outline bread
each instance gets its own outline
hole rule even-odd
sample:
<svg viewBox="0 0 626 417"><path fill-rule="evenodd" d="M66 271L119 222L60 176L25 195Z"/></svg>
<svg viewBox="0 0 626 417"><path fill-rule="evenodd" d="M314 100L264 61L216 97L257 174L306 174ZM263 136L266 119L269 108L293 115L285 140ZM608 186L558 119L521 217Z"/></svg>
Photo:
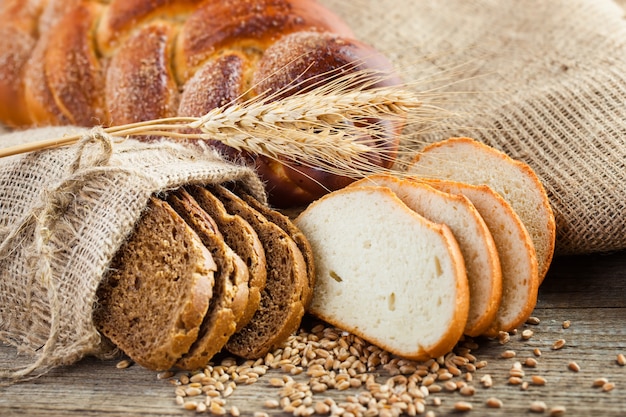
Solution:
<svg viewBox="0 0 626 417"><path fill-rule="evenodd" d="M469 293L463 258L456 240L448 227L430 222L406 206L388 187L361 186L347 188L328 194L310 205L296 218L295 223L307 237L313 249L317 273L317 278L310 313L329 323L354 334L390 352L409 359L422 360L439 356L449 352L463 334L469 310Z"/></svg>
<svg viewBox="0 0 626 417"><path fill-rule="evenodd" d="M181 357L176 363L176 367L183 369L196 369L206 366L210 359L224 347L230 337L237 329L246 311L248 302L248 268L241 259L225 242L222 235L214 221L187 192L181 189L169 195L167 201L183 219L198 235L203 243L212 254L215 261L218 266L213 289L213 296L208 310L205 316L197 338L188 352Z"/></svg>
<svg viewBox="0 0 626 417"><path fill-rule="evenodd" d="M499 308L502 295L502 276L498 254L494 240L485 222L468 198L458 194L451 194L436 190L428 185L408 179L399 179L390 175L381 174L370 176L356 182L351 186L376 185L387 187L399 197L408 207L432 222L446 224L451 230L459 245L464 261L469 286L470 300L468 317L464 332L467 336L478 336L484 333L494 321Z"/></svg>
<svg viewBox="0 0 626 417"><path fill-rule="evenodd" d="M261 293L266 284L267 270L266 258L262 243L253 227L240 216L228 213L222 202L205 188L198 186L188 186L187 189L197 203L214 221L226 244L235 251L248 267L248 299L246 309L237 326L238 331L250 321L259 306Z"/></svg>
<svg viewBox="0 0 626 417"><path fill-rule="evenodd" d="M534 246L529 234L522 222L512 208L501 196L486 185L473 185L446 180L428 180L427 184L444 192L463 195L469 199L484 220L494 240L499 256L502 273L503 296L496 318L483 335L494 337L501 331L512 331L524 323L532 313L536 305L539 282L537 271L537 261Z"/></svg>
<svg viewBox="0 0 626 417"><path fill-rule="evenodd" d="M495 149L469 138L452 138L447 140L431 144L420 151L408 167L407 171L421 178L447 179L477 185L488 185L508 202L520 218L531 236L537 257L539 282L542 282L549 268L555 250L556 229L554 215L545 189L532 169L525 163L518 161Z"/></svg>
<svg viewBox="0 0 626 417"><path fill-rule="evenodd" d="M311 301L315 284L315 264L312 250L307 238L298 227L297 228L290 218L282 213L263 204L252 196L238 189L238 195L248 204L259 212L270 221L278 226L291 237L298 247L305 261L307 271L308 285L303 291L303 302L306 310Z"/></svg>
<svg viewBox="0 0 626 417"><path fill-rule="evenodd" d="M374 86L390 85L400 82L393 74L390 62L373 48L354 39L352 32L339 18L315 0L189 0L167 1L132 0L90 1L68 0L6 0L0 7L0 93L0 121L15 128L42 125L117 125L174 116L201 116L216 107L266 94L274 99L304 91L316 83L333 79L350 71L365 70L382 73L382 81ZM271 198L277 205L302 205L327 192L327 188L344 186L350 180L309 166L290 169L275 161L220 147L232 158L243 156L256 160L259 172L268 183ZM397 126L380 125L382 132L369 140L392 156L398 145ZM379 162L389 166L391 160Z"/></svg>
<svg viewBox="0 0 626 417"><path fill-rule="evenodd" d="M221 186L207 188L221 200L229 213L241 216L255 229L263 245L267 263L267 281L262 293L259 307L249 323L231 337L226 345L226 349L232 353L241 357L255 359L261 357L287 339L299 326L305 311L305 295L308 290L309 283L305 261L295 242L278 226L270 221L229 190Z"/></svg>
<svg viewBox="0 0 626 417"><path fill-rule="evenodd" d="M214 275L218 269L215 261L198 236L168 204L153 197L145 213L138 223L132 235L117 253L108 272L97 291L98 304L94 310L93 318L95 326L117 346L139 364L151 369L162 370L169 369L189 350L196 339L213 295Z"/></svg>

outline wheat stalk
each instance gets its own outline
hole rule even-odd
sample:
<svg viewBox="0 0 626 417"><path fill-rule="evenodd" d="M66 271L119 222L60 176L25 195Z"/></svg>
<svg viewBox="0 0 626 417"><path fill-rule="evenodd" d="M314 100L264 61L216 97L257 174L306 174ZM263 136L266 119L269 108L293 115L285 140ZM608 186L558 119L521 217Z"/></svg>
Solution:
<svg viewBox="0 0 626 417"><path fill-rule="evenodd" d="M200 117L176 117L110 127L101 130L114 137L125 138L136 136L162 136L174 139L215 140L240 151L306 166L311 166L344 175L350 171L357 172L379 168L369 161L369 157L392 158L386 149L376 147L375 140L385 133L383 128L371 120L383 120L400 123L404 122L422 105L416 91L398 86L392 87L368 88L369 84L361 82L361 87L353 88L354 76L350 79L327 84L303 93L276 100L272 97L261 97L242 103L236 103L215 109ZM73 144L80 140L81 134L0 149L0 157Z"/></svg>

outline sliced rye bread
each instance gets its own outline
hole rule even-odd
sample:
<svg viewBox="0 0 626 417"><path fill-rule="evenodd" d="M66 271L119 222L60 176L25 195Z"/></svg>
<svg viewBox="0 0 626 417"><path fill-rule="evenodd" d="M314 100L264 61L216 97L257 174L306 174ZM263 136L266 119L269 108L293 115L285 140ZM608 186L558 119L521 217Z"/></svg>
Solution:
<svg viewBox="0 0 626 417"><path fill-rule="evenodd" d="M134 361L147 368L155 370L168 370L187 352L197 338L211 299L217 265L199 237L167 203L152 197L147 208L130 237L118 251L108 272L97 291L98 304L94 310L93 319L97 328Z"/></svg>
<svg viewBox="0 0 626 417"><path fill-rule="evenodd" d="M303 301L305 305L306 310L312 299L313 293L313 289L315 285L315 265L311 247L306 237L298 227L293 222L289 217L274 209L262 203L251 195L236 189L236 193L246 202L266 217L270 221L282 228L295 242L303 256L306 264L309 283L308 287L303 291Z"/></svg>
<svg viewBox="0 0 626 417"><path fill-rule="evenodd" d="M504 153L470 138L453 138L428 145L418 153L408 167L407 172L423 178L447 179L477 185L487 185L500 194L513 208L524 224L532 238L538 261L538 275L541 284L547 273L554 253L556 234L555 218L545 189L533 170L527 164L513 159Z"/></svg>
<svg viewBox="0 0 626 417"><path fill-rule="evenodd" d="M287 233L229 190L221 186L206 187L221 200L229 213L240 215L255 229L264 247L267 265L267 279L265 287L261 295L260 306L249 323L231 337L226 346L227 351L244 358L259 358L286 340L299 326L305 311L304 306L304 294L308 289L309 283L304 258L297 246Z"/></svg>
<svg viewBox="0 0 626 417"><path fill-rule="evenodd" d="M207 365L211 358L221 350L235 331L238 323L244 315L248 300L248 272L247 267L241 259L225 242L215 222L184 189L179 189L168 196L167 201L172 207L197 234L210 252L218 266L211 302L200 329L197 340L193 344L188 352L181 357L176 363L176 368L191 370L201 368Z"/></svg>
<svg viewBox="0 0 626 417"><path fill-rule="evenodd" d="M448 353L463 335L469 308L469 291L463 258L456 240L447 226L431 222L407 207L388 187L360 186L345 188L327 195L312 203L296 218L295 223L304 233L312 246L316 265L317 277L313 300L308 312L333 325L352 333L390 352L408 359L425 360Z"/></svg>
<svg viewBox="0 0 626 417"><path fill-rule="evenodd" d="M461 195L442 192L426 184L407 179L402 179L386 174L376 174L355 182L350 186L376 185L390 188L408 207L432 222L445 224L450 228L458 243L463 256L469 285L470 299L469 316L463 333L469 336L478 336L484 333L494 321L500 305L502 293L502 275L499 258L494 240L485 222L469 199Z"/></svg>
<svg viewBox="0 0 626 417"><path fill-rule="evenodd" d="M266 284L267 272L266 258L262 243L253 227L240 216L228 213L222 202L207 189L199 186L187 186L187 191L191 194L198 204L215 222L227 245L232 248L247 265L249 273L248 287L249 295L246 311L237 325L238 331L250 321L259 306L261 293Z"/></svg>
<svg viewBox="0 0 626 417"><path fill-rule="evenodd" d="M509 204L501 196L486 185L474 185L446 180L428 180L428 184L445 192L463 195L470 199L486 223L494 239L500 258L500 262L502 270L503 294L502 301L496 319L485 332L485 336L494 337L501 331L512 331L524 323L532 313L536 304L539 284L537 260L532 240L522 221Z"/></svg>

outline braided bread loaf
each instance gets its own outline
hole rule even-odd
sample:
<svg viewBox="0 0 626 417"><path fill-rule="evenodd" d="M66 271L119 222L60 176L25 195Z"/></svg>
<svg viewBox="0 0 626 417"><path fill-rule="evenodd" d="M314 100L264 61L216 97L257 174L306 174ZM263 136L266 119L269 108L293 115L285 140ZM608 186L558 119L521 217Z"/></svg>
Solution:
<svg viewBox="0 0 626 417"><path fill-rule="evenodd" d="M370 47L352 38L352 32L338 17L313 0L5 0L0 8L0 121L12 127L43 125L116 125L174 116L199 116L218 106L266 93L295 94L313 83L349 71L364 69L391 72L391 66L385 58ZM337 189L351 180L304 167L293 168L258 156L256 160L259 174L267 181L271 202L280 206L303 204L321 196L328 189ZM362 139L372 141L393 153L396 143L393 126L389 126L389 136ZM398 81L391 77L382 84L391 84Z"/></svg>

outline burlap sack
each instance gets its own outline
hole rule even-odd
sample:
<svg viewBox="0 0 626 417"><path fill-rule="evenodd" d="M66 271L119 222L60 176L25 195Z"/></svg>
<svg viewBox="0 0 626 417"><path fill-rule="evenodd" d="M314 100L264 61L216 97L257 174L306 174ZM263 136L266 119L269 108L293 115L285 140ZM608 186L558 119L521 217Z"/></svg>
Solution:
<svg viewBox="0 0 626 417"><path fill-rule="evenodd" d="M191 183L212 183L239 182L263 202L265 198L262 184L252 169L225 162L209 149L168 143L144 144L131 140L112 146L110 137L97 130L85 131L83 139L75 146L0 159L0 341L15 346L19 352L26 353L23 365L10 369L0 369L0 382L42 373L55 366L72 363L89 354L104 354L107 347L91 322L96 290L114 254L131 231L147 204L150 195ZM16 133L0 138L3 145L31 140L61 137L69 128L55 128Z"/></svg>
<svg viewBox="0 0 626 417"><path fill-rule="evenodd" d="M431 101L456 114L440 122L433 131L419 138L431 143L452 136L471 136L526 162L534 168L547 188L557 220L557 252L561 254L612 251L626 248L626 68L626 21L621 6L609 0L385 0L321 0L326 5L340 14L354 30L356 35L389 55L408 82L416 82L416 88L425 92L425 101Z"/></svg>

